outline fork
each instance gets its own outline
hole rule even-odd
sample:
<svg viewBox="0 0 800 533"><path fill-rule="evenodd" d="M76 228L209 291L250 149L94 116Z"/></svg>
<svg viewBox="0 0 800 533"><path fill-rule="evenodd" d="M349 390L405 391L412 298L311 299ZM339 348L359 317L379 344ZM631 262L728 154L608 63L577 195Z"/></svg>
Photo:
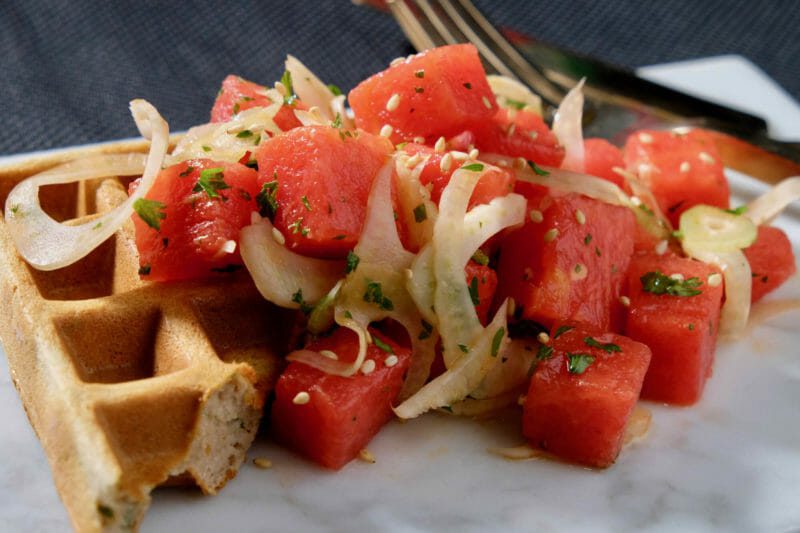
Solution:
<svg viewBox="0 0 800 533"><path fill-rule="evenodd" d="M591 71L603 71L597 80L590 78L585 86L584 132L587 137L601 137L621 145L629 133L641 129L684 129L688 127L702 127L713 131L726 165L772 184L787 176L800 174L800 143L778 141L766 135L766 123L760 118L686 95L636 77L632 74L586 58L578 58L563 51L537 44L547 54L584 62ZM578 80L568 72L544 66L528 60L489 22L469 0L387 0L390 11L413 46L420 52L438 46L468 42L476 46L488 73L500 74L522 82L541 97L546 118L551 118L566 93ZM625 87L633 95L625 96L619 94L620 87ZM743 151L740 139L750 144ZM663 107L678 108L672 112Z"/></svg>

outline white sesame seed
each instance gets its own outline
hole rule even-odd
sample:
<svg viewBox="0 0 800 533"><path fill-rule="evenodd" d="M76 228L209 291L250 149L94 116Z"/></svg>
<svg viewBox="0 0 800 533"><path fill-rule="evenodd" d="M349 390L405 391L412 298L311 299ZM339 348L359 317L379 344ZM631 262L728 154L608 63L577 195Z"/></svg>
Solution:
<svg viewBox="0 0 800 533"><path fill-rule="evenodd" d="M390 367L392 367L396 365L399 361L398 357L395 355L389 355L384 361L385 366Z"/></svg>
<svg viewBox="0 0 800 533"><path fill-rule="evenodd" d="M492 105L488 97L484 96L483 95L482 100L483 104L485 105L487 109L492 109Z"/></svg>
<svg viewBox="0 0 800 533"><path fill-rule="evenodd" d="M440 153L445 151L446 149L446 142L445 138L442 136L437 139L437 140L434 146L434 151Z"/></svg>
<svg viewBox="0 0 800 533"><path fill-rule="evenodd" d="M399 64L404 62L407 59L404 57L397 57L390 62L390 67L393 67Z"/></svg>
<svg viewBox="0 0 800 533"><path fill-rule="evenodd" d="M417 144L424 144L425 142L425 138L421 136L417 136L413 138L412 141Z"/></svg>
<svg viewBox="0 0 800 533"><path fill-rule="evenodd" d="M527 164L527 161L522 157L518 157L514 159L513 163L513 167L517 170L521 170L525 168Z"/></svg>
<svg viewBox="0 0 800 533"><path fill-rule="evenodd" d="M668 241L666 240L661 240L655 245L654 250L657 255L662 255L667 252L668 246Z"/></svg>
<svg viewBox="0 0 800 533"><path fill-rule="evenodd" d="M516 128L516 123L513 123L508 127L507 134L510 137L514 135Z"/></svg>
<svg viewBox="0 0 800 533"><path fill-rule="evenodd" d="M571 279L574 281L578 281L582 280L586 278L588 274L588 270L586 266L581 263L577 263L570 274Z"/></svg>
<svg viewBox="0 0 800 533"><path fill-rule="evenodd" d="M682 273L674 273L669 276L670 280L671 279L679 281L683 281L685 279Z"/></svg>
<svg viewBox="0 0 800 533"><path fill-rule="evenodd" d="M653 171L654 167L651 165L647 163L641 163L643 164L639 164L637 168L637 172L640 177L645 177L650 175Z"/></svg>
<svg viewBox="0 0 800 533"><path fill-rule="evenodd" d="M369 331L368 330L364 332L366 342L369 344L373 343L372 342L372 337Z"/></svg>
<svg viewBox="0 0 800 533"><path fill-rule="evenodd" d="M689 161L683 161L680 165L679 169L681 173L688 173L691 169L691 165Z"/></svg>
<svg viewBox="0 0 800 533"><path fill-rule="evenodd" d="M633 205L637 207L641 205L642 203L641 199L636 196L632 196L631 198L631 202Z"/></svg>
<svg viewBox="0 0 800 533"><path fill-rule="evenodd" d="M399 107L400 101L400 96L398 93L394 93L387 102L386 106L386 110L390 112L395 111Z"/></svg>
<svg viewBox="0 0 800 533"><path fill-rule="evenodd" d="M479 156L479 150L475 148L474 148L469 152L468 157L471 160L476 160Z"/></svg>
<svg viewBox="0 0 800 533"><path fill-rule="evenodd" d="M580 225L584 225L586 222L586 218L584 213L580 210L576 210L575 212L575 216L576 220Z"/></svg>
<svg viewBox="0 0 800 533"><path fill-rule="evenodd" d="M310 399L309 393L305 391L301 391L296 394L292 401L296 405L303 405L309 403Z"/></svg>
<svg viewBox="0 0 800 533"><path fill-rule="evenodd" d="M274 239L278 244L283 245L285 244L285 238L283 234L277 228L273 227L272 230L272 234Z"/></svg>
<svg viewBox="0 0 800 533"><path fill-rule="evenodd" d="M714 287L719 286L722 282L722 276L718 273L714 273L709 276L707 281L709 286Z"/></svg>
<svg viewBox="0 0 800 533"><path fill-rule="evenodd" d="M698 154L698 158L703 162L709 164L713 164L716 162L715 158L706 152L701 152Z"/></svg>
<svg viewBox="0 0 800 533"><path fill-rule="evenodd" d="M376 463L376 460L374 456L366 448L359 451L359 456L358 454L359 459L365 462L372 464Z"/></svg>
<svg viewBox="0 0 800 533"><path fill-rule="evenodd" d="M537 336L537 340L542 344L546 345L550 343L550 336L545 332L540 332Z"/></svg>
<svg viewBox="0 0 800 533"><path fill-rule="evenodd" d="M528 133L531 138L531 139L536 140L538 137L538 132L534 130L532 130L528 132Z"/></svg>
<svg viewBox="0 0 800 533"><path fill-rule="evenodd" d="M287 96L287 90L285 86L280 82L276 81L274 85L274 89L279 92L283 97Z"/></svg>
<svg viewBox="0 0 800 533"><path fill-rule="evenodd" d="M321 356L334 360L338 360L338 355L334 352L330 350L322 350L319 352Z"/></svg>
<svg viewBox="0 0 800 533"><path fill-rule="evenodd" d="M406 167L408 168L412 168L414 167L421 161L422 157L420 153L417 153L407 159L406 163Z"/></svg>
<svg viewBox="0 0 800 533"><path fill-rule="evenodd" d="M544 241L547 242L551 242L557 238L558 234L558 229L556 228L552 228L546 231L544 235Z"/></svg>
<svg viewBox="0 0 800 533"><path fill-rule="evenodd" d="M440 170L445 173L449 171L451 167L453 159L451 153L447 152L442 158L440 164Z"/></svg>
<svg viewBox="0 0 800 533"><path fill-rule="evenodd" d="M508 120L512 121L516 118L518 111L517 109L513 108L508 108L507 111L507 116Z"/></svg>
<svg viewBox="0 0 800 533"><path fill-rule="evenodd" d="M529 216L532 222L537 223L541 223L543 220L543 215L541 211L534 209L530 211Z"/></svg>
<svg viewBox="0 0 800 533"><path fill-rule="evenodd" d="M231 240L227 240L223 245L220 250L220 252L228 254L231 254L235 252L237 245L236 241Z"/></svg>
<svg viewBox="0 0 800 533"><path fill-rule="evenodd" d="M360 369L363 374L368 375L374 371L376 367L376 365L375 361L371 359L366 359L368 360L365 360Z"/></svg>
<svg viewBox="0 0 800 533"><path fill-rule="evenodd" d="M268 469L272 467L272 463L269 459L261 457L258 457L253 459L253 464L257 467L263 469Z"/></svg>
<svg viewBox="0 0 800 533"><path fill-rule="evenodd" d="M645 144L651 144L654 140L651 134L644 132L638 135L639 141Z"/></svg>
<svg viewBox="0 0 800 533"><path fill-rule="evenodd" d="M453 151L449 152L456 161L464 161L468 159L469 155L468 153L460 151Z"/></svg>
<svg viewBox="0 0 800 533"><path fill-rule="evenodd" d="M513 297L509 297L508 299L507 310L507 316L511 317L514 315L516 308L516 302Z"/></svg>
<svg viewBox="0 0 800 533"><path fill-rule="evenodd" d="M620 296L619 301L624 307L629 307L631 302L630 301L629 297L622 295L624 296Z"/></svg>
<svg viewBox="0 0 800 533"><path fill-rule="evenodd" d="M409 280L413 279L413 272L412 270L407 268L407 269L404 270L404 274L406 279Z"/></svg>
<svg viewBox="0 0 800 533"><path fill-rule="evenodd" d="M385 137L387 138L391 136L393 132L393 129L391 125L385 124L381 129L379 133L380 136Z"/></svg>

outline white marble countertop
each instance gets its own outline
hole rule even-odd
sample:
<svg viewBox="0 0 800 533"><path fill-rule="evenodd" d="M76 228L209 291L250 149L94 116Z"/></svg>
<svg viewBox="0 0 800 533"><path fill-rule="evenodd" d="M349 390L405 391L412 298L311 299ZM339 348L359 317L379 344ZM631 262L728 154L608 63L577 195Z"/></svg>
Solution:
<svg viewBox="0 0 800 533"><path fill-rule="evenodd" d="M516 445L523 442L513 420L478 423L434 414L405 424L393 422L368 446L378 460L374 466L356 461L337 474L322 471L268 442L258 442L248 457L269 457L275 466L261 471L248 463L218 497L204 497L195 491L164 489L155 492L153 505L143 524L142 531L394 531L680 531L788 531L800 529L800 352L799 311L774 318L737 343L720 345L714 373L701 403L696 408L678 409L652 405L653 424L647 438L623 452L617 464L603 473L547 461L512 462L487 454L487 447ZM0 361L0 415L4 419L0 448L0 531L50 532L70 529L66 513L58 498L42 450L27 421L2 357ZM753 65L739 57L729 56L641 69L649 77L768 116L775 135L800 138L800 106ZM784 216L778 223L791 232L796 254L800 254L800 219ZM796 276L770 299L800 297L800 280ZM734 177L734 190L743 198L756 192L760 186L744 178Z"/></svg>

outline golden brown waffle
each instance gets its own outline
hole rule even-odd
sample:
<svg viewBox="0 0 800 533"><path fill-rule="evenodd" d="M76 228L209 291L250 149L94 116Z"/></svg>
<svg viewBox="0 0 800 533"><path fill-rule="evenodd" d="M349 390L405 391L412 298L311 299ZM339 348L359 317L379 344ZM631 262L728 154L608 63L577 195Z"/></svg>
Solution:
<svg viewBox="0 0 800 533"><path fill-rule="evenodd" d="M137 255L130 221L109 240L76 264L53 272L34 271L18 256L4 223L0 220L0 336L8 358L13 380L50 463L55 483L76 531L136 530L149 503L152 488L168 482L195 482L205 493L214 493L235 475L257 431L266 393L273 387L293 328L294 314L274 307L260 297L245 272L205 282L158 284L139 281ZM57 220L81 219L114 207L126 198L124 178L46 187L40 196L43 208ZM143 143L120 143L90 150L79 150L0 169L0 206L16 182L64 161L92 153L145 150Z"/></svg>

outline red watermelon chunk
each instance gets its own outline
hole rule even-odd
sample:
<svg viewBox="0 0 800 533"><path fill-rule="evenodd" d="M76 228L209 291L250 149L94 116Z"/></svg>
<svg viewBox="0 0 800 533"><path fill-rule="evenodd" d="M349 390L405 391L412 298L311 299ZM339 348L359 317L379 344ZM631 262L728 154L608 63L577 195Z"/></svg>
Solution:
<svg viewBox="0 0 800 533"><path fill-rule="evenodd" d="M327 468L339 469L356 457L382 427L393 415L391 407L401 388L410 360L410 350L371 330L371 335L391 354L374 344L368 346L367 359L374 362L374 370L367 375L360 371L350 378L332 375L298 362L291 362L279 379L275 391L275 400L272 407L272 427L278 440L299 453ZM330 335L312 342L307 348L314 351L331 350L343 361L354 361L358 350L358 339L355 333L345 328L339 328ZM308 394L308 402L302 403L303 393Z"/></svg>
<svg viewBox="0 0 800 533"><path fill-rule="evenodd" d="M349 93L348 100L355 115L356 126L377 135L385 124L393 127L392 142L397 143L419 137L434 141L440 136L450 136L478 124L495 114L497 106L475 47L469 43L432 49L413 56L363 81ZM394 108L390 101L394 98L397 104Z"/></svg>
<svg viewBox="0 0 800 533"><path fill-rule="evenodd" d="M653 356L642 390L642 398L679 405L692 405L700 399L707 379L712 372L719 321L720 308L723 295L723 284L709 284L708 279L713 274L721 275L717 267L671 254L660 256L653 253L643 253L634 255L628 273L628 296L630 301L625 332L630 338L649 345ZM702 293L692 296L647 293L643 288L642 276L654 271L666 275L680 274L686 280L695 277L703 283L696 288Z"/></svg>
<svg viewBox="0 0 800 533"><path fill-rule="evenodd" d="M557 139L539 115L532 112L503 109L499 109L491 120L485 120L471 130L474 135L476 147L481 151L500 154L513 157L522 157L538 164L556 167L560 166L564 156L564 149L559 144Z"/></svg>
<svg viewBox="0 0 800 533"><path fill-rule="evenodd" d="M751 302L756 302L770 292L777 288L796 272L796 265L791 243L785 233L777 227L765 226L759 226L756 241L743 251L750 265L752 274L752 281Z"/></svg>
<svg viewBox="0 0 800 533"><path fill-rule="evenodd" d="M548 327L561 320L590 325L602 331L607 331L618 328L620 310L618 301L633 247L635 219L629 208L610 205L578 194L550 196L545 188L518 183L517 191L527 196L530 215L522 228L510 232L502 241L498 270L498 302L509 296L514 298L520 317L533 320Z"/></svg>
<svg viewBox="0 0 800 533"><path fill-rule="evenodd" d="M488 266L481 265L473 261L469 261L465 268L466 280L474 303L479 319L484 326L488 323L488 315L495 293L497 285L497 275L495 271Z"/></svg>
<svg viewBox="0 0 800 533"><path fill-rule="evenodd" d="M263 142L257 151L259 187L274 187L277 210L274 217L274 225L285 235L287 247L304 255L328 258L344 258L357 242L366 216L366 205L374 178L388 159L392 146L386 139L363 132L351 132L325 126L309 126L297 128Z"/></svg>
<svg viewBox="0 0 800 533"><path fill-rule="evenodd" d="M228 75L223 82L211 112L211 122L227 122L237 113L255 107L266 107L274 103L266 94L267 88L234 75ZM302 125L294 114L293 109L307 109L298 99L293 106L283 105L275 117L275 124L285 131Z"/></svg>
<svg viewBox="0 0 800 533"><path fill-rule="evenodd" d="M523 433L530 443L563 459L593 467L604 468L614 463L622 447L625 428L637 401L651 355L647 346L623 336L610 333L596 334L594 329L571 328L565 325L551 330L551 352L544 346L539 352L539 361L531 380L523 409Z"/></svg>
<svg viewBox="0 0 800 533"><path fill-rule="evenodd" d="M702 204L725 208L729 208L729 188L719 153L713 140L708 134L700 130L692 130L685 134L678 134L674 132L642 130L629 136L624 147L624 157L627 169L637 174L642 181L650 187L662 210L675 227L679 226L680 213L695 205Z"/></svg>
<svg viewBox="0 0 800 533"><path fill-rule="evenodd" d="M584 141L584 173L604 179L613 183L623 189L626 188L624 178L612 170L616 167L624 170L625 164L621 150L604 139L596 138L589 138Z"/></svg>
<svg viewBox="0 0 800 533"><path fill-rule="evenodd" d="M240 269L243 264L237 246L230 254L225 248L230 241L238 243L240 229L250 223L250 213L257 209L255 198L258 191L256 171L237 163L218 162L205 159L195 159L174 165L161 171L143 201L139 200L135 205L139 207L133 217L141 278L154 281L169 281L204 278ZM132 191L137 186L138 180L131 184Z"/></svg>

